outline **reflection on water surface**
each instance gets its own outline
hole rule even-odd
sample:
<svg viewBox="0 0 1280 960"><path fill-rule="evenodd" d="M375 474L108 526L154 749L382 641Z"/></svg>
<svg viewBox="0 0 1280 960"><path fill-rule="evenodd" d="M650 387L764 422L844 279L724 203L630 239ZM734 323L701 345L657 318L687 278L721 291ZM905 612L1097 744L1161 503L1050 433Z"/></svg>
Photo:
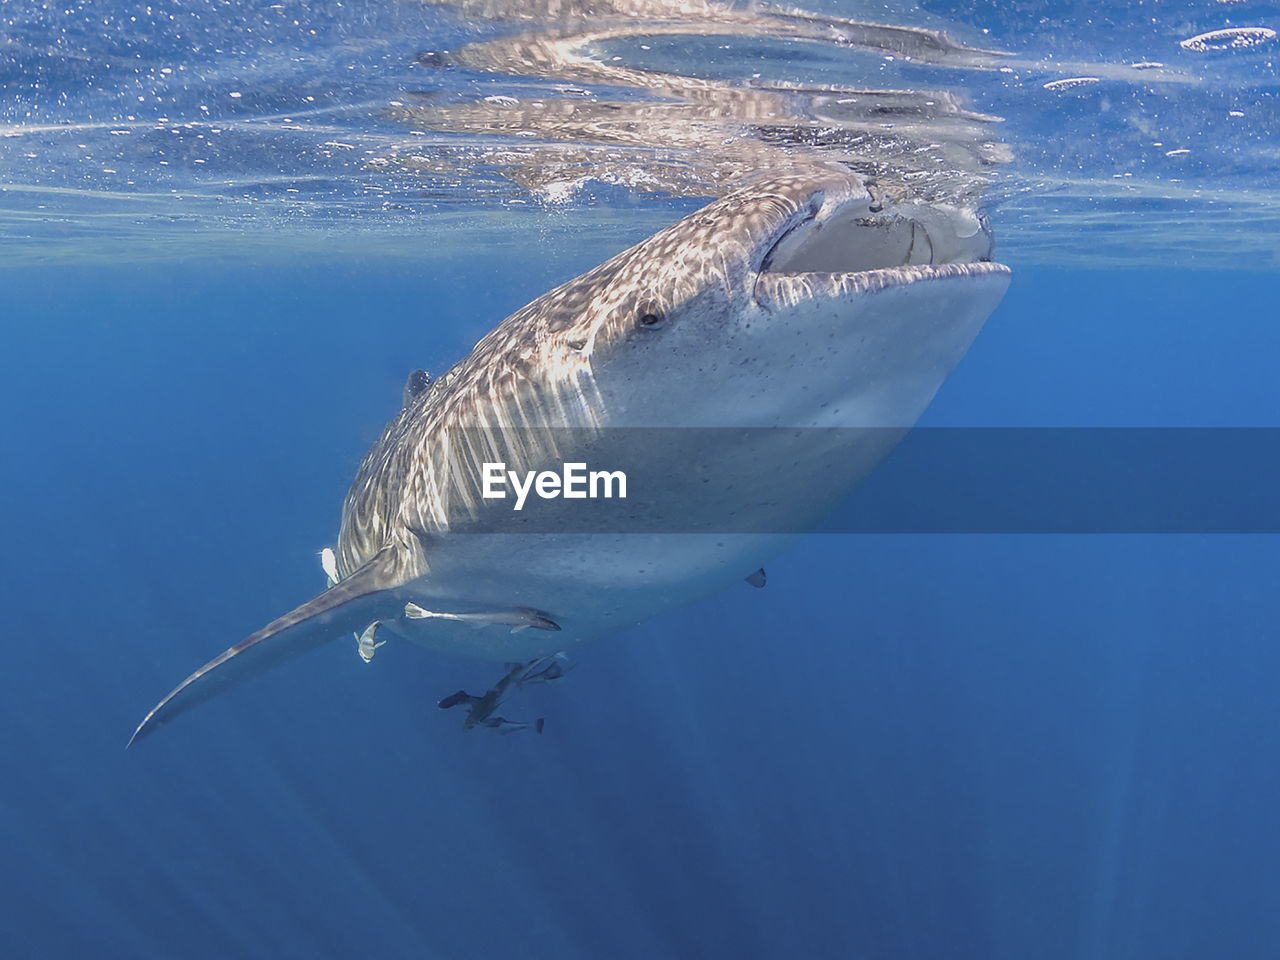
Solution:
<svg viewBox="0 0 1280 960"><path fill-rule="evenodd" d="M591 4L464 1L457 3L272 4L67 6L53 11L31 1L5 4L0 219L10 257L279 253L324 249L457 257L467 245L509 242L533 217L545 229L616 246L673 217L654 194L701 200L756 172L836 162L873 178L882 192L985 206L996 224L1003 258L1018 261L1270 266L1277 223L1276 7L1264 4L1163 3L1159 8L1072 13L1037 3L814 3L809 11L765 4L628 0ZM457 242L425 249L419 238L443 229Z"/></svg>

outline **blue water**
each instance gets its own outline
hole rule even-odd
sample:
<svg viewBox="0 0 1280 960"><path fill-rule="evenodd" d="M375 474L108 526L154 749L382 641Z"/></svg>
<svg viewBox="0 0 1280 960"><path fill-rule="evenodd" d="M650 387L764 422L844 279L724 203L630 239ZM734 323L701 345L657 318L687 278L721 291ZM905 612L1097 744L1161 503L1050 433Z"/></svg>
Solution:
<svg viewBox="0 0 1280 960"><path fill-rule="evenodd" d="M336 643L210 703L126 754L128 734L155 700L198 664L324 585L315 552L333 539L341 497L362 453L396 407L407 367L442 370L499 317L599 255L587 249L553 261L485 259L451 268L285 259L264 267L177 264L9 269L0 274L0 387L5 419L4 669L0 673L0 957L731 957L1004 958L1273 957L1280 938L1280 717L1277 706L1280 541L1254 536L834 536L810 538L771 564L765 591L743 586L575 652L576 669L559 687L531 687L522 706L548 719L544 735L481 736L434 707L440 695L492 682L496 668L391 643L368 665ZM1276 425L1276 274L1025 269L925 419L939 425Z"/></svg>
<svg viewBox="0 0 1280 960"><path fill-rule="evenodd" d="M768 564L768 587L740 586L571 653L574 670L560 685L529 687L503 712L547 719L543 735L467 732L437 699L494 683L500 668L390 642L369 665L337 642L205 705L126 752L125 743L148 708L198 665L324 587L318 552L335 541L342 496L416 366L441 374L511 310L693 209L733 176L808 157L876 173L885 189L986 205L1014 285L921 422L936 427L1280 427L1276 37L1236 51L1189 52L1182 41L1223 27L1280 28L1274 2L1183 0L1103 10L1076 3L801 0L816 16L743 21L742 4L593 1L591 19L559 21L533 3L406 3L281 0L12 0L0 6L0 408L3 412L0 715L0 959L691 958L857 960L1270 960L1280 954L1280 538L1257 535L831 535L810 537ZM841 17L945 32L958 46L859 39ZM571 39L569 62L532 58L501 40L544 30ZM594 18L621 10L602 38Z"/></svg>

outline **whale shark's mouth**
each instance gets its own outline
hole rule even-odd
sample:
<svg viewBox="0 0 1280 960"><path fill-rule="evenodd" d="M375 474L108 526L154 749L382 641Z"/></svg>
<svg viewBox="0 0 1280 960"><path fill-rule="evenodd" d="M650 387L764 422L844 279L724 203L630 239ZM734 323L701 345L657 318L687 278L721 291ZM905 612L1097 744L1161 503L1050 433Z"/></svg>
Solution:
<svg viewBox="0 0 1280 960"><path fill-rule="evenodd" d="M927 267L990 262L995 244L986 218L964 208L911 202L882 207L865 191L849 196L814 195L809 205L810 215L785 230L762 259L761 275L854 274L907 267Z"/></svg>

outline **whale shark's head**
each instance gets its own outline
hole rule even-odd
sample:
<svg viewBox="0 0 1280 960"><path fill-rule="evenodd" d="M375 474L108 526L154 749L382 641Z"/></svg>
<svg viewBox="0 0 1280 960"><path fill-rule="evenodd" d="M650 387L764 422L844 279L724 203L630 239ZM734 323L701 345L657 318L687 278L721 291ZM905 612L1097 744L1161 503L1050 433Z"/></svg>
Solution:
<svg viewBox="0 0 1280 960"><path fill-rule="evenodd" d="M481 456L445 465L464 448L449 438L474 428L750 426L911 426L960 358L1007 288L1009 270L990 261L993 244L986 220L966 209L915 202L884 204L854 173L822 167L809 172L755 180L529 303L496 327L456 366L426 391L409 391L405 407L366 457L345 503L338 561L344 575L370 558L406 517L414 529L453 528L451 514L476 508ZM439 491L443 474L458 478L461 488L447 497Z"/></svg>
<svg viewBox="0 0 1280 960"><path fill-rule="evenodd" d="M490 336L533 336L541 368L562 384L588 384L599 423L629 425L701 425L913 422L1001 297L1008 283L1009 269L990 261L994 242L985 219L966 209L915 202L884 204L852 173L822 168L814 173L759 179L713 203L528 305ZM857 396L866 401L858 407L834 402Z"/></svg>

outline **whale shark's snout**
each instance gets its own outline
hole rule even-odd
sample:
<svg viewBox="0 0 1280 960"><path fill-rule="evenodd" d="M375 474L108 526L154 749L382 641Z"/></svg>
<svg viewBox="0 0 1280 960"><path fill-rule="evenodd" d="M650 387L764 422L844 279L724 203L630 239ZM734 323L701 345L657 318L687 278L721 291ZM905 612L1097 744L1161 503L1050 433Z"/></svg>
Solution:
<svg viewBox="0 0 1280 960"><path fill-rule="evenodd" d="M591 274L582 277L574 295L604 306L576 314L576 339L589 347L594 384L607 410L632 426L899 426L913 423L1002 297L1009 281L1009 268L991 261L995 241L987 218L969 209L943 204L889 200L848 171L823 168L803 174L760 178L615 258L607 284L589 294ZM641 304L658 304L665 323L659 331L635 331Z"/></svg>
<svg viewBox="0 0 1280 960"><path fill-rule="evenodd" d="M910 202L886 205L856 180L844 176L814 189L800 209L806 213L787 225L761 258L761 274L854 273L912 266L936 266L990 261L994 250L994 238L986 218L966 208Z"/></svg>

